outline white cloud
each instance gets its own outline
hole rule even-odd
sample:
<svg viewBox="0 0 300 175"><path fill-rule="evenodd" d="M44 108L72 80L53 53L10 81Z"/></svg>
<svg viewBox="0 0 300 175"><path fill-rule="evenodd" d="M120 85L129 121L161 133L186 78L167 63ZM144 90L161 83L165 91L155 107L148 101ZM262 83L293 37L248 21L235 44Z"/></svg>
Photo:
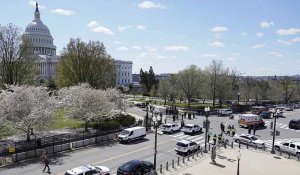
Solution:
<svg viewBox="0 0 300 175"><path fill-rule="evenodd" d="M221 37L225 34L219 33L215 33L215 37L218 39L223 38Z"/></svg>
<svg viewBox="0 0 300 175"><path fill-rule="evenodd" d="M118 26L118 30L121 32L128 29L134 27L131 25L127 25L125 26Z"/></svg>
<svg viewBox="0 0 300 175"><path fill-rule="evenodd" d="M122 51L127 51L129 49L127 47L121 46L122 47L118 47L117 50Z"/></svg>
<svg viewBox="0 0 300 175"><path fill-rule="evenodd" d="M55 10L51 10L51 12L59 15L63 15L68 16L76 14L75 13L75 12L70 10L64 9L53 9Z"/></svg>
<svg viewBox="0 0 300 175"><path fill-rule="evenodd" d="M216 54L204 54L200 56L204 58L214 59L220 57Z"/></svg>
<svg viewBox="0 0 300 175"><path fill-rule="evenodd" d="M290 41L295 42L300 42L300 37L295 37L297 38L294 38Z"/></svg>
<svg viewBox="0 0 300 175"><path fill-rule="evenodd" d="M146 26L142 25L137 25L137 29L142 30L146 29Z"/></svg>
<svg viewBox="0 0 300 175"><path fill-rule="evenodd" d="M256 35L258 37L263 37L264 34L260 32L257 32Z"/></svg>
<svg viewBox="0 0 300 175"><path fill-rule="evenodd" d="M240 34L244 36L245 36L249 35L248 34L244 32L242 33Z"/></svg>
<svg viewBox="0 0 300 175"><path fill-rule="evenodd" d="M221 42L217 41L212 42L214 43L209 43L209 46L216 47L225 47L225 44Z"/></svg>
<svg viewBox="0 0 300 175"><path fill-rule="evenodd" d="M137 50L141 50L141 47L135 45L131 47L134 49Z"/></svg>
<svg viewBox="0 0 300 175"><path fill-rule="evenodd" d="M113 43L117 45L120 45L122 43L119 41L114 41Z"/></svg>
<svg viewBox="0 0 300 175"><path fill-rule="evenodd" d="M220 33L224 32L228 30L226 27L218 26L217 26L213 28L212 27L211 31L216 33Z"/></svg>
<svg viewBox="0 0 300 175"><path fill-rule="evenodd" d="M260 23L261 28L271 28L272 25L273 27L274 23L272 22L263 21L262 23L261 21L261 25Z"/></svg>
<svg viewBox="0 0 300 175"><path fill-rule="evenodd" d="M258 44L253 46L252 48L255 49L262 48L266 46L266 44L262 43L264 44Z"/></svg>
<svg viewBox="0 0 300 175"><path fill-rule="evenodd" d="M89 27L91 31L96 32L103 33L107 35L115 35L111 30L103 26L101 26L95 21L91 21L87 26Z"/></svg>
<svg viewBox="0 0 300 175"><path fill-rule="evenodd" d="M36 1L29 0L28 3L32 6L36 7ZM45 9L46 7L42 5L41 6L39 2L38 4L38 8Z"/></svg>
<svg viewBox="0 0 300 175"><path fill-rule="evenodd" d="M296 28L290 28L288 29L280 29L275 32L279 35L294 35L300 32L300 29Z"/></svg>
<svg viewBox="0 0 300 175"><path fill-rule="evenodd" d="M281 55L281 53L272 51L273 52L269 52L269 54L275 57L284 57L282 53Z"/></svg>
<svg viewBox="0 0 300 175"><path fill-rule="evenodd" d="M291 45L292 43L290 41L280 40L276 40L280 43L286 45Z"/></svg>
<svg viewBox="0 0 300 175"><path fill-rule="evenodd" d="M190 48L186 46L176 45L172 45L174 46L168 46L164 47L164 50L167 51L186 51L190 50Z"/></svg>
<svg viewBox="0 0 300 175"><path fill-rule="evenodd" d="M139 3L138 6L140 9L149 9L153 8L160 9L165 9L166 7L158 3L157 3L150 1L146 1Z"/></svg>

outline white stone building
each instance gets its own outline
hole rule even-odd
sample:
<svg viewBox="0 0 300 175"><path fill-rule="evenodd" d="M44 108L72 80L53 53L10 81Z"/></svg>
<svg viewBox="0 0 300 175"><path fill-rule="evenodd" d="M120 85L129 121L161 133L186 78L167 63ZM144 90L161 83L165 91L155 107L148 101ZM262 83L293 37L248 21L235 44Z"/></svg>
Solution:
<svg viewBox="0 0 300 175"><path fill-rule="evenodd" d="M38 7L38 5L36 2L36 9L34 13L34 18L32 22L28 24L23 35L23 37L30 40L32 44L34 56L36 56L38 61L36 65L39 72L39 76L40 80L44 80L45 81L49 78L54 76L56 71L56 67L58 63L58 58L56 54L56 47L53 43L53 38L51 35L49 28L41 21L40 14Z"/></svg>
<svg viewBox="0 0 300 175"><path fill-rule="evenodd" d="M132 61L115 60L116 70L116 85L119 86L128 86L133 83L132 78Z"/></svg>

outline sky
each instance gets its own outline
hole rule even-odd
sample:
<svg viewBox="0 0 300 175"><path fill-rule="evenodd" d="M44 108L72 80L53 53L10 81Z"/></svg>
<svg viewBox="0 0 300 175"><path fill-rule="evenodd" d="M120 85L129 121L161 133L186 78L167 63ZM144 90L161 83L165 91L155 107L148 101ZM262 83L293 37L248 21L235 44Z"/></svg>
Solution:
<svg viewBox="0 0 300 175"><path fill-rule="evenodd" d="M103 42L109 54L115 59L133 61L133 73L139 73L140 69L147 70L152 66L156 74L165 73L175 73L193 64L203 69L209 66L213 59L222 61L224 67L236 70L243 75L251 76L270 75L293 75L300 74L300 0L153 0L149 1L139 0L38 0L42 21L48 26L59 54L71 38L80 38L85 41L96 40ZM6 25L12 23L24 31L28 23L32 22L35 9L35 1L29 0L1 0L0 7L0 25Z"/></svg>

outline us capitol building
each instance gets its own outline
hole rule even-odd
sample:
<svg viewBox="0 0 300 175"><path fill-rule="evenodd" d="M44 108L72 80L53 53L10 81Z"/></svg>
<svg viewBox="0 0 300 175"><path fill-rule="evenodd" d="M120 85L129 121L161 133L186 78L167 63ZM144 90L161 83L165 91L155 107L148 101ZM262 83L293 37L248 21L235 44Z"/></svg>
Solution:
<svg viewBox="0 0 300 175"><path fill-rule="evenodd" d="M32 42L34 56L36 56L38 61L36 65L37 70L39 70L39 80L45 82L50 78L55 76L56 70L57 65L59 61L59 57L56 53L56 47L53 43L53 38L48 27L41 21L40 14L38 6L38 3L36 3L36 8L34 14L34 19L27 26L23 35L24 38L28 39ZM116 86L127 86L132 83L132 61L115 60L116 68Z"/></svg>

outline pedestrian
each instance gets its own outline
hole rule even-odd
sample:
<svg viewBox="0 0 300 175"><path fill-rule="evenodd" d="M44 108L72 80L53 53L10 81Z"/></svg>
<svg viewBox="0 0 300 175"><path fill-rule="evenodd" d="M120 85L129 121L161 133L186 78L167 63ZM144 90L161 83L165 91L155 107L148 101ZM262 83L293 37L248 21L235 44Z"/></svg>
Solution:
<svg viewBox="0 0 300 175"><path fill-rule="evenodd" d="M222 133L218 135L218 143L221 144L223 136L222 137Z"/></svg>
<svg viewBox="0 0 300 175"><path fill-rule="evenodd" d="M248 134L251 134L251 128L254 127L250 125L249 127L248 125Z"/></svg>
<svg viewBox="0 0 300 175"><path fill-rule="evenodd" d="M233 125L231 127L232 134L232 138L234 136L236 131Z"/></svg>
<svg viewBox="0 0 300 175"><path fill-rule="evenodd" d="M210 134L208 134L207 138L208 138L207 142L209 143L210 139Z"/></svg>
<svg viewBox="0 0 300 175"><path fill-rule="evenodd" d="M228 129L227 133L230 137L231 131L231 125L228 125Z"/></svg>
<svg viewBox="0 0 300 175"><path fill-rule="evenodd" d="M225 126L224 125L222 122L220 125L221 131L223 134Z"/></svg>
<svg viewBox="0 0 300 175"><path fill-rule="evenodd" d="M164 117L164 121L166 125L167 122L167 117Z"/></svg>
<svg viewBox="0 0 300 175"><path fill-rule="evenodd" d="M44 154L43 159L44 167L43 171L44 173L47 167L48 169L48 173L50 173L49 162L49 161L46 154L45 156Z"/></svg>
<svg viewBox="0 0 300 175"><path fill-rule="evenodd" d="M216 145L217 137L216 133L215 135L214 133L213 140L213 144Z"/></svg>
<svg viewBox="0 0 300 175"><path fill-rule="evenodd" d="M175 124L175 115L173 115L173 121Z"/></svg>
<svg viewBox="0 0 300 175"><path fill-rule="evenodd" d="M185 125L183 119L181 122L181 127L183 128Z"/></svg>
<svg viewBox="0 0 300 175"><path fill-rule="evenodd" d="M256 127L257 126L253 125L253 135L255 135L256 131Z"/></svg>

